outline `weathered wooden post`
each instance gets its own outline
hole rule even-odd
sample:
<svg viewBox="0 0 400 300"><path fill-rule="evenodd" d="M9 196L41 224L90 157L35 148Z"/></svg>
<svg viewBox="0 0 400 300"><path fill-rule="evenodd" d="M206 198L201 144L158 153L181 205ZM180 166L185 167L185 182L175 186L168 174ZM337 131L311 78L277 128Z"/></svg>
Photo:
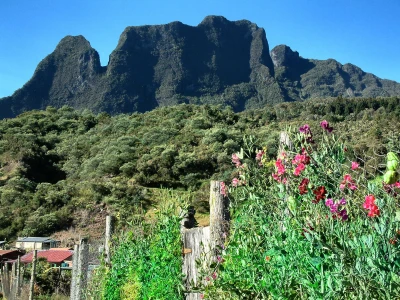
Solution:
<svg viewBox="0 0 400 300"><path fill-rule="evenodd" d="M29 296L29 300L33 300L34 294L34 288L36 272L37 254L37 250L34 250L33 253L32 266L31 273L30 290Z"/></svg>
<svg viewBox="0 0 400 300"><path fill-rule="evenodd" d="M17 299L19 298L20 290L20 278L21 274L20 269L20 256L18 256L16 264L16 274L14 288L15 286L14 296L15 294L15 299Z"/></svg>
<svg viewBox="0 0 400 300"><path fill-rule="evenodd" d="M5 267L4 265L0 265L0 271L1 287L3 295L5 298L7 297L6 282Z"/></svg>
<svg viewBox="0 0 400 300"><path fill-rule="evenodd" d="M76 294L77 288L76 288L78 272L79 251L79 246L80 245L76 244L74 246L74 252L73 256L71 280L70 300L76 300Z"/></svg>
<svg viewBox="0 0 400 300"><path fill-rule="evenodd" d="M291 150L293 149L293 144L287 132L286 131L282 131L280 134L279 147L279 155L285 148L289 148L287 149Z"/></svg>
<svg viewBox="0 0 400 300"><path fill-rule="evenodd" d="M200 284L199 279L199 271L196 265L196 260L200 260L204 263L200 267L208 271L209 266L212 261L217 259L218 251L217 246L222 246L229 231L229 202L228 198L224 196L225 192L224 190L225 186L220 181L211 181L210 186L210 227L201 227L189 229L185 228L183 224L191 222L183 222L181 229L182 233L183 248L183 273L185 276L185 280L184 284L188 291L186 295L186 300L196 300L201 299L201 294L197 292L191 292L191 290Z"/></svg>
<svg viewBox="0 0 400 300"><path fill-rule="evenodd" d="M183 265L182 269L185 276L184 283L186 288L189 292L186 295L186 300L196 300L201 299L199 293L194 292L190 292L191 289L199 285L198 270L196 264L196 260L205 259L203 268L208 264L208 257L204 257L209 250L209 246L210 234L209 227L199 227L197 228L188 229L182 228L183 252L182 250L183 258Z"/></svg>
<svg viewBox="0 0 400 300"><path fill-rule="evenodd" d="M216 181L211 181L210 188L210 244L212 252L214 257L217 253L217 246L222 246L229 231L229 223L230 219L229 208L229 199L225 195L225 186L222 182Z"/></svg>
<svg viewBox="0 0 400 300"><path fill-rule="evenodd" d="M111 256L110 252L111 246L111 239L113 231L113 217L111 216L106 216L106 223L105 242L104 248L105 254L105 262L108 264L112 263L111 262Z"/></svg>
<svg viewBox="0 0 400 300"><path fill-rule="evenodd" d="M76 280L76 300L79 300L84 299L84 292L86 288L87 282L88 264L89 246L87 242L87 239L82 239L80 243L79 250L78 266L78 270Z"/></svg>

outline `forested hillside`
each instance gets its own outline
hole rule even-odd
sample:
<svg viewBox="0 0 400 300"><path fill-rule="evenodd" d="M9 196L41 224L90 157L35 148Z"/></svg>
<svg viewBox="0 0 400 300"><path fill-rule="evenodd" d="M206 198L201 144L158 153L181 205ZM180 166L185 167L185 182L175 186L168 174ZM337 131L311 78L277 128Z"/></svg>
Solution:
<svg viewBox="0 0 400 300"><path fill-rule="evenodd" d="M30 111L15 118L0 121L0 240L13 238L19 235L34 236L49 235L59 230L83 226L88 220L82 217L83 212L95 215L105 211L117 213L127 222L139 206L146 210L151 199L150 190L161 186L194 191L193 203L199 211L206 210L207 203L208 181L212 178L230 182L235 171L231 161L232 153L239 151L244 142L251 142L256 149L267 145L267 154L271 159L276 157L279 132L290 126L298 126L306 122L314 126L324 118L334 124L336 134L346 138L348 151L363 159L364 167L372 171L382 168L379 155L387 152L387 146L399 148L400 116L400 98L364 99L335 99L285 103L235 114L232 109L213 106L182 105L159 108L147 113L122 114L112 117L105 113L95 115L88 111L79 112L67 107L57 109L49 107L44 111Z"/></svg>

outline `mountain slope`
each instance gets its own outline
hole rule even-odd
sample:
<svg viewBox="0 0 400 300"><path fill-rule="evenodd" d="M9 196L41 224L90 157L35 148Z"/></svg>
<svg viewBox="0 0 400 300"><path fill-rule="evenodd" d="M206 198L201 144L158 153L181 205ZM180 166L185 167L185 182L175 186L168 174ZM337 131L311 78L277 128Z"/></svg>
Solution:
<svg viewBox="0 0 400 300"><path fill-rule="evenodd" d="M394 81L388 80L383 80L370 73L366 73L356 66L351 64L347 64L343 65L333 59L323 60L305 59L299 56L298 52L291 50L287 45L280 45L271 50L271 55L275 69L275 78L279 82L283 92L287 101L294 100L304 100L312 98L321 98L342 96L345 97L383 97L400 95L400 84Z"/></svg>
<svg viewBox="0 0 400 300"><path fill-rule="evenodd" d="M82 36L67 36L60 41L54 52L41 61L31 79L11 96L0 99L0 117L12 117L31 109L43 109L48 106L60 107L67 105L79 109L89 109L95 112L105 111L112 114L149 111L157 107L182 103L205 104L220 104L232 106L236 112L249 108L260 108L266 105L287 101L304 100L312 98L341 96L348 97L368 97L400 95L400 84L390 80L382 80L350 64L343 65L331 59L322 61L302 58L288 47L284 45L277 46L270 52L264 29L246 20L232 22L217 16L208 16L196 27L176 22L163 25L127 27L121 35L116 49L111 53L108 65L103 68L100 64L99 55Z"/></svg>

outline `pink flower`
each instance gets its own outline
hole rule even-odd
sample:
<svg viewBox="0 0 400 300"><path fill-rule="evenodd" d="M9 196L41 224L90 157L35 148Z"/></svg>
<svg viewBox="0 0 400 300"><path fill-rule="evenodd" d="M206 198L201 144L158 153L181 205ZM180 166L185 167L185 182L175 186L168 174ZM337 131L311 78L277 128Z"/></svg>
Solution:
<svg viewBox="0 0 400 300"><path fill-rule="evenodd" d="M370 217L380 216L380 211L378 207L375 203L375 199L374 195L368 195L365 197L365 201L363 205L363 208L369 210L368 215Z"/></svg>
<svg viewBox="0 0 400 300"><path fill-rule="evenodd" d="M325 130L330 133L331 131L332 133L333 127L330 127L328 121L324 120L320 122L320 126Z"/></svg>
<svg viewBox="0 0 400 300"><path fill-rule="evenodd" d="M204 294L200 294L200 299L204 299Z"/></svg>
<svg viewBox="0 0 400 300"><path fill-rule="evenodd" d="M280 175L284 174L285 172L285 168L283 164L282 165L282 161L283 160L279 159L275 162L275 165L277 169L277 174Z"/></svg>
<svg viewBox="0 0 400 300"><path fill-rule="evenodd" d="M227 192L225 183L221 181L220 184L220 194L224 196L225 197L227 196Z"/></svg>
<svg viewBox="0 0 400 300"><path fill-rule="evenodd" d="M351 183L350 183L348 187L349 187L349 189L354 191L355 189L356 191L357 187L355 184Z"/></svg>
<svg viewBox="0 0 400 300"><path fill-rule="evenodd" d="M372 194L365 196L365 201L363 205L363 208L368 210L372 209L372 207L375 203L375 199L374 195L370 195Z"/></svg>
<svg viewBox="0 0 400 300"><path fill-rule="evenodd" d="M299 165L295 168L294 173L295 176L299 176L301 172L305 169L305 165L303 163L299 163L301 164L297 164Z"/></svg>
<svg viewBox="0 0 400 300"><path fill-rule="evenodd" d="M237 187L238 183L239 185L239 180L237 178L233 178L232 181L232 185L233 187Z"/></svg>
<svg viewBox="0 0 400 300"><path fill-rule="evenodd" d="M241 166L240 158L236 155L238 154L233 153L235 154L232 154L232 163L234 163L237 169L238 168Z"/></svg>
<svg viewBox="0 0 400 300"><path fill-rule="evenodd" d="M218 277L217 276L216 272L213 272L212 275L211 275L214 280Z"/></svg>
<svg viewBox="0 0 400 300"><path fill-rule="evenodd" d="M378 207L375 204L371 209L368 214L369 217L373 217L378 216L380 215L380 211Z"/></svg>
<svg viewBox="0 0 400 300"><path fill-rule="evenodd" d="M351 190L353 190L353 191L357 189L357 187L354 181L351 176L352 175L346 174L343 176L343 180L340 185L339 187L342 191L346 186Z"/></svg>
<svg viewBox="0 0 400 300"><path fill-rule="evenodd" d="M352 162L351 165L351 169L354 170L358 169L359 168L359 164L356 162Z"/></svg>
<svg viewBox="0 0 400 300"><path fill-rule="evenodd" d="M256 155L256 160L261 162L262 156L263 156L265 152L263 150L259 150Z"/></svg>
<svg viewBox="0 0 400 300"><path fill-rule="evenodd" d="M281 178L275 173L272 174L273 179L279 182L281 182Z"/></svg>

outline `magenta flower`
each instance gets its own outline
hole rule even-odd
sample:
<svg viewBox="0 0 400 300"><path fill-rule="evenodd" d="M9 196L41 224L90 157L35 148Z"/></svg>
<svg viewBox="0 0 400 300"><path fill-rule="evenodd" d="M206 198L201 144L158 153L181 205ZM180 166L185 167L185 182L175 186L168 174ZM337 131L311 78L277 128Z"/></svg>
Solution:
<svg viewBox="0 0 400 300"><path fill-rule="evenodd" d="M351 165L351 169L354 170L358 169L359 168L359 164L356 162L352 162Z"/></svg>
<svg viewBox="0 0 400 300"><path fill-rule="evenodd" d="M346 209L340 209L339 211L339 207L345 205L346 203L346 201L343 197L340 201L336 202L335 202L330 198L325 201L325 205L329 207L332 214L332 217L335 219L339 217L340 218L344 221L348 219L348 217Z"/></svg>
<svg viewBox="0 0 400 300"><path fill-rule="evenodd" d="M349 218L348 217L346 209L344 209L340 211L339 216L343 219L341 220L345 221Z"/></svg>
<svg viewBox="0 0 400 300"><path fill-rule="evenodd" d="M306 135L311 134L311 130L309 125L307 124L305 124L299 128L299 132L304 134Z"/></svg>
<svg viewBox="0 0 400 300"><path fill-rule="evenodd" d="M328 121L324 120L320 122L320 126L325 130L330 133L333 131L333 127L330 127Z"/></svg>
<svg viewBox="0 0 400 300"><path fill-rule="evenodd" d="M329 198L325 201L325 205L329 207L334 204L333 200L330 198Z"/></svg>

